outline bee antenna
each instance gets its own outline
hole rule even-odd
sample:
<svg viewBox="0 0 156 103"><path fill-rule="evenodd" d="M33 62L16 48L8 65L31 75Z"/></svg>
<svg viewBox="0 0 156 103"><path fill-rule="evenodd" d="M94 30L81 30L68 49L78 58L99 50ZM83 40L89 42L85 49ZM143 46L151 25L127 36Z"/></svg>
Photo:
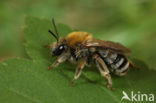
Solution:
<svg viewBox="0 0 156 103"><path fill-rule="evenodd" d="M51 35L52 33L52 37L53 35L56 39L58 43L58 39L56 35L50 30L48 31Z"/></svg>
<svg viewBox="0 0 156 103"><path fill-rule="evenodd" d="M55 32L57 36L58 39L59 37L58 33L55 23L54 18L52 18L52 22L55 30Z"/></svg>

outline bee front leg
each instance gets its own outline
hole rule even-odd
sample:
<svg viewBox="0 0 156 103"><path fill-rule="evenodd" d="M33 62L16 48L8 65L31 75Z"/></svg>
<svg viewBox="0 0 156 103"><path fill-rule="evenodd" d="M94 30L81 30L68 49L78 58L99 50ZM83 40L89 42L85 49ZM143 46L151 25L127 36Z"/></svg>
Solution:
<svg viewBox="0 0 156 103"><path fill-rule="evenodd" d="M48 67L48 70L52 69L56 67L62 62L63 62L62 59L58 58L53 64Z"/></svg>
<svg viewBox="0 0 156 103"><path fill-rule="evenodd" d="M70 56L69 53L63 53L63 54L59 56L55 62L50 66L49 65L48 70L52 69L56 67L61 63L65 62L69 57Z"/></svg>
<svg viewBox="0 0 156 103"><path fill-rule="evenodd" d="M80 77L82 70L86 64L87 57L86 59L86 57L84 58L78 62L78 67L77 65L76 71L74 77L74 78L70 84L71 87L73 85L75 80L76 80Z"/></svg>
<svg viewBox="0 0 156 103"><path fill-rule="evenodd" d="M50 45L46 44L45 43L44 47L49 48L50 48Z"/></svg>
<svg viewBox="0 0 156 103"><path fill-rule="evenodd" d="M112 82L111 77L109 73L109 71L106 65L102 59L99 55L95 54L93 57L93 58L95 61L97 67L100 72L101 76L103 76L105 79L107 83L107 87L112 90L114 90L114 88L112 88Z"/></svg>

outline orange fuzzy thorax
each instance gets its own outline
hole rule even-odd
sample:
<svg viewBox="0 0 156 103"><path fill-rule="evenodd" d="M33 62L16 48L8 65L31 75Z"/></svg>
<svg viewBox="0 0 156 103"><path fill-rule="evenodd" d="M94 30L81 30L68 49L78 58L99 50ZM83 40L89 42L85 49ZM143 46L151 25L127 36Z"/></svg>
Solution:
<svg viewBox="0 0 156 103"><path fill-rule="evenodd" d="M70 32L66 38L67 44L67 45L73 48L74 48L75 44L80 43L85 43L83 42L88 41L92 39L92 35L87 32L71 32L71 34Z"/></svg>

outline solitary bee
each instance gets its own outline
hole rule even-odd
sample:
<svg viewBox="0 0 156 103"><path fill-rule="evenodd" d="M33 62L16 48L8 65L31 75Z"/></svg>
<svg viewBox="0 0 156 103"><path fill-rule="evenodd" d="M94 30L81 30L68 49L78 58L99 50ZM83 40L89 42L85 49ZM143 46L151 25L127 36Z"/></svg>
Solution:
<svg viewBox="0 0 156 103"><path fill-rule="evenodd" d="M58 56L57 60L50 66L49 65L48 69L51 69L58 66L61 63L67 60L74 61L78 62L78 63L74 77L70 85L72 86L75 80L77 80L81 74L82 69L87 65L88 65L92 62L96 65L100 73L105 79L107 83L107 87L111 89L113 89L112 86L112 82L111 78L110 73L114 73L114 74L119 76L123 76L127 74L129 70L129 66L135 67L134 66L134 64L130 61L127 59L125 55L128 53L130 53L130 50L122 45L118 43L115 43L110 41L106 41L95 39L94 39L90 33L86 32L72 32L67 35L68 36L64 38L60 38L58 34L54 20L55 19L52 19L52 23L54 27L55 31L55 35L50 29L49 31L52 35L53 36L56 38L57 42L52 43L51 45L47 45L51 50L52 54Z"/></svg>

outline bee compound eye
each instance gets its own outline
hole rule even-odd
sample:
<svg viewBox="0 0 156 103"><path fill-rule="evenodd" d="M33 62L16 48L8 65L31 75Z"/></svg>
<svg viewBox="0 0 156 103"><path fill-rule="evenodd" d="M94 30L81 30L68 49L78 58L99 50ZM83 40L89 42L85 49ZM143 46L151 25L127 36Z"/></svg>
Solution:
<svg viewBox="0 0 156 103"><path fill-rule="evenodd" d="M64 44L64 49L67 50L67 46L65 45Z"/></svg>
<svg viewBox="0 0 156 103"><path fill-rule="evenodd" d="M64 48L62 45L58 48L61 50Z"/></svg>

